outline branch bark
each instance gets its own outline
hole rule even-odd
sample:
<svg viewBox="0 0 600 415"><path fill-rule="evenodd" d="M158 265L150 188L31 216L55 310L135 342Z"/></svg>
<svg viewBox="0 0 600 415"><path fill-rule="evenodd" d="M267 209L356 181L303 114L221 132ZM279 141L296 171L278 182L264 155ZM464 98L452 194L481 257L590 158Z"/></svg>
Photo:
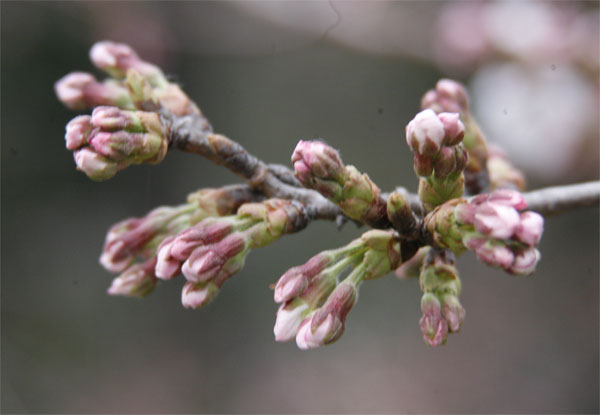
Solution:
<svg viewBox="0 0 600 415"><path fill-rule="evenodd" d="M171 147L187 152L198 154L226 168L246 180L251 189L262 192L265 196L296 200L304 204L311 219L322 219L336 221L341 224L347 220L337 205L328 200L315 190L303 188L295 178L292 170L282 165L273 164L269 165L248 152L244 147L223 135L214 133L207 119L202 114L194 114L181 117L164 112L163 119L169 127ZM552 187L523 193L529 209L534 210L544 215L550 215L585 206L596 206L600 204L600 181ZM415 213L422 217L425 212L417 195L400 187L395 189L406 197ZM382 194L383 199L387 200L387 194Z"/></svg>

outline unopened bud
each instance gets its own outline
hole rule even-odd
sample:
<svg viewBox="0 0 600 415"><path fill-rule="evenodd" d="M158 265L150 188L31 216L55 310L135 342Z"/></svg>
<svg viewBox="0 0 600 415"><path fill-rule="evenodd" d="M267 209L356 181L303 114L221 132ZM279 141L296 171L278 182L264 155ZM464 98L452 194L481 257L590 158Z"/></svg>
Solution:
<svg viewBox="0 0 600 415"><path fill-rule="evenodd" d="M286 302L280 306L277 312L276 322L274 328L275 340L278 342L286 342L295 338L297 334L299 326L310 311L308 304L303 299L296 298L291 301Z"/></svg>
<svg viewBox="0 0 600 415"><path fill-rule="evenodd" d="M410 121L406 127L406 139L409 146L414 152L422 155L431 156L435 155L440 149L443 143L445 135L444 125L433 110L427 109L419 113Z"/></svg>
<svg viewBox="0 0 600 415"><path fill-rule="evenodd" d="M55 83L55 91L58 98L64 105L73 110L82 110L101 105L111 105L130 108L131 104L127 89L113 81L98 82L91 74L80 72L73 72L63 77Z"/></svg>
<svg viewBox="0 0 600 415"><path fill-rule="evenodd" d="M303 265L291 268L280 277L276 285L274 292L274 299L276 303L282 303L288 301L302 293L306 288L314 277L332 262L331 256L324 253L319 253L313 257Z"/></svg>
<svg viewBox="0 0 600 415"><path fill-rule="evenodd" d="M520 223L520 218L518 213L514 208L496 203L489 202L485 202L477 207L474 217L474 225L476 230L493 238L502 239L509 239L515 232Z"/></svg>
<svg viewBox="0 0 600 415"><path fill-rule="evenodd" d="M158 278L165 280L171 279L180 274L181 270L181 263L171 255L171 250L176 236L172 236L165 239L158 248L157 253L157 261L155 269L155 273Z"/></svg>
<svg viewBox="0 0 600 415"><path fill-rule="evenodd" d="M337 286L322 307L318 309L308 318L303 321L297 333L296 340L298 347L304 350L318 347L335 342L344 333L345 322L347 315L353 306L356 300L357 294L355 286L350 283L344 282Z"/></svg>
<svg viewBox="0 0 600 415"><path fill-rule="evenodd" d="M487 242L479 246L475 251L478 258L485 263L491 266L500 267L506 269L510 267L514 260L514 253L501 241L488 240Z"/></svg>
<svg viewBox="0 0 600 415"><path fill-rule="evenodd" d="M426 177L430 176L433 172L433 160L432 156L425 156L415 152L413 162L414 160L414 170L417 175L421 177Z"/></svg>
<svg viewBox="0 0 600 415"><path fill-rule="evenodd" d="M111 285L107 291L109 295L118 295L134 297L143 297L150 293L155 288L157 280L154 274L154 267L156 258L153 258L141 264L136 264L130 267L123 273L112 281Z"/></svg>
<svg viewBox="0 0 600 415"><path fill-rule="evenodd" d="M88 147L85 147L74 152L74 157L77 169L82 171L93 180L99 181L106 180L114 176L119 169L119 165L115 162L108 159L95 152Z"/></svg>
<svg viewBox="0 0 600 415"><path fill-rule="evenodd" d="M437 297L431 293L425 293L422 298L421 303L422 316L419 323L424 339L430 346L438 346L443 344L446 342L448 333L448 324L442 316L440 303Z"/></svg>
<svg viewBox="0 0 600 415"><path fill-rule="evenodd" d="M443 316L447 322L449 331L452 332L458 332L462 325L466 313L464 309L456 296L448 294L449 295L444 295Z"/></svg>
<svg viewBox="0 0 600 415"><path fill-rule="evenodd" d="M513 262L507 270L508 272L519 275L528 275L532 274L535 270L537 264L541 258L541 254L535 247L530 247L525 249L518 251L515 256Z"/></svg>
<svg viewBox="0 0 600 415"><path fill-rule="evenodd" d="M437 156L435 162L434 166L435 172L435 177L438 179L442 179L446 178L449 174L454 172L456 167L455 153L453 148L445 146L441 150Z"/></svg>
<svg viewBox="0 0 600 415"><path fill-rule="evenodd" d="M208 304L218 295L220 288L212 280L207 282L196 283L192 282L187 282L182 290L182 305L186 308L198 309Z"/></svg>
<svg viewBox="0 0 600 415"><path fill-rule="evenodd" d="M88 115L81 115L71 120L66 126L66 135L65 133L66 148L70 150L76 150L88 143L88 138L92 130L91 117Z"/></svg>
<svg viewBox="0 0 600 415"><path fill-rule="evenodd" d="M388 218L395 228L402 234L408 234L414 231L417 221L408 202L404 196L398 192L393 192L388 196L387 203L387 214Z"/></svg>
<svg viewBox="0 0 600 415"><path fill-rule="evenodd" d="M136 52L126 44L116 43L108 41L103 41L95 43L90 52L90 58L94 65L108 73L112 76L119 79L125 78L128 70L133 69L141 74L154 86L164 86L167 82L159 68L140 59Z"/></svg>
<svg viewBox="0 0 600 415"><path fill-rule="evenodd" d="M444 127L445 135L444 140L444 144L448 146L455 146L459 144L463 139L465 134L465 125L461 122L459 113L454 112L444 112L437 115Z"/></svg>
<svg viewBox="0 0 600 415"><path fill-rule="evenodd" d="M230 235L221 241L215 244L196 248L182 266L182 272L188 281L198 282L207 281L217 276L225 263L246 248L246 239L239 233L235 233Z"/></svg>
<svg viewBox="0 0 600 415"><path fill-rule="evenodd" d="M543 233L544 221L543 217L536 212L528 211L520 214L520 222L516 230L515 235L516 239L530 246L536 246L539 242Z"/></svg>

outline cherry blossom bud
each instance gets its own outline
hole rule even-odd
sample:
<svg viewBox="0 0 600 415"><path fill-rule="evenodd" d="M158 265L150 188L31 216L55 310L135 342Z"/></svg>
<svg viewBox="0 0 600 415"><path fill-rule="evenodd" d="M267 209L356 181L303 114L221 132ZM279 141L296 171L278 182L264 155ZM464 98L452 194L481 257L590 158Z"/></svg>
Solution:
<svg viewBox="0 0 600 415"><path fill-rule="evenodd" d="M123 273L112 281L111 285L107 291L109 295L118 295L134 297L143 297L150 293L155 288L157 280L154 274L154 269L156 258L153 258L143 263L132 265Z"/></svg>
<svg viewBox="0 0 600 415"><path fill-rule="evenodd" d="M488 240L487 242L479 246L475 251L478 258L482 261L491 266L500 267L506 269L510 267L514 260L514 253L502 242L492 240Z"/></svg>
<svg viewBox="0 0 600 415"><path fill-rule="evenodd" d="M191 282L187 282L182 290L182 296L181 300L184 307L187 308L198 309L210 303L218 294L221 288L211 281L197 283Z"/></svg>
<svg viewBox="0 0 600 415"><path fill-rule="evenodd" d="M106 180L112 177L120 170L120 166L115 162L95 152L88 147L85 147L74 152L74 157L77 169L83 171L91 180L100 181Z"/></svg>
<svg viewBox="0 0 600 415"><path fill-rule="evenodd" d="M182 272L188 281L197 282L207 281L217 276L226 262L247 248L247 241L241 233L235 233L230 235L221 241L215 244L196 248L182 266Z"/></svg>
<svg viewBox="0 0 600 415"><path fill-rule="evenodd" d="M465 314L466 314L465 310L460 303L457 297L451 294L443 295L443 302L444 302L442 314L448 325L449 332L457 332L459 331L464 320Z"/></svg>
<svg viewBox="0 0 600 415"><path fill-rule="evenodd" d="M444 112L437 115L443 125L445 133L444 142L445 145L452 146L458 145L464 137L465 133L465 125L461 122L459 113Z"/></svg>
<svg viewBox="0 0 600 415"><path fill-rule="evenodd" d="M516 239L530 246L534 246L538 244L542 236L544 224L544 220L542 216L536 212L528 211L520 214L520 222L516 230L515 235Z"/></svg>
<svg viewBox="0 0 600 415"><path fill-rule="evenodd" d="M143 75L154 86L162 86L167 83L160 69L154 65L143 61L132 48L125 44L118 43L107 41L102 41L95 44L90 51L90 58L94 65L108 73L112 76L119 79L125 78L128 70L133 69Z"/></svg>
<svg viewBox="0 0 600 415"><path fill-rule="evenodd" d="M445 111L452 112L461 112L468 111L469 107L468 102L468 95L463 85L456 81L448 79L441 79L437 82L435 90L438 96L438 98Z"/></svg>
<svg viewBox="0 0 600 415"><path fill-rule="evenodd" d="M510 189L499 189L489 194L488 201L494 203L512 207L520 211L526 208L527 204L522 194L518 191Z"/></svg>
<svg viewBox="0 0 600 415"><path fill-rule="evenodd" d="M466 202L457 205L454 210L454 216L457 221L462 224L473 224L476 210L477 210L477 206L474 204Z"/></svg>
<svg viewBox="0 0 600 415"><path fill-rule="evenodd" d="M55 83L55 91L58 98L64 105L73 110L82 110L101 105L110 105L131 108L132 104L127 89L121 85L114 81L99 82L90 74L82 72L73 72L63 77Z"/></svg>
<svg viewBox="0 0 600 415"><path fill-rule="evenodd" d="M422 298L421 303L422 316L419 323L424 339L430 346L438 346L443 344L446 342L448 333L448 322L442 317L441 306L439 300L433 293L425 293Z"/></svg>
<svg viewBox="0 0 600 415"><path fill-rule="evenodd" d="M513 262L507 271L514 274L521 275L528 275L532 274L535 270L537 264L541 258L541 255L539 251L533 247L529 247L529 248L518 251L515 256Z"/></svg>
<svg viewBox="0 0 600 415"><path fill-rule="evenodd" d="M297 334L300 325L308 313L311 311L309 305L303 300L299 298L296 298L281 305L277 312L276 322L274 328L275 340L278 342L286 342L295 338Z"/></svg>
<svg viewBox="0 0 600 415"><path fill-rule="evenodd" d="M344 174L344 166L339 156L338 152L331 147L320 141L300 141L293 152L292 159L296 176L304 186L314 188L326 196L336 198L341 196L342 187L339 182Z"/></svg>
<svg viewBox="0 0 600 415"><path fill-rule="evenodd" d="M422 155L431 156L435 155L440 149L443 143L446 134L444 129L444 125L435 112L430 109L427 109L417 114L406 126L406 139L409 146L414 152Z"/></svg>
<svg viewBox="0 0 600 415"><path fill-rule="evenodd" d="M387 203L387 214L388 218L395 228L402 234L408 234L414 231L417 224L417 221L407 200L400 192L393 192L388 196Z"/></svg>
<svg viewBox="0 0 600 415"><path fill-rule="evenodd" d="M91 117L88 115L82 115L77 117L76 117L67 124L65 138L66 144L66 148L70 150L75 150L87 144L88 142L88 138L93 128L91 121Z"/></svg>
<svg viewBox="0 0 600 415"><path fill-rule="evenodd" d="M200 246L213 244L220 241L232 232L234 228L232 222L228 221L216 221L209 218L190 228L189 228L178 234L170 249L170 255L174 258L180 261L184 261L188 259L193 251Z"/></svg>
<svg viewBox="0 0 600 415"><path fill-rule="evenodd" d="M304 320L301 324L296 337L296 341L299 348L305 350L318 347L335 342L344 333L345 322L347 315L355 303L357 296L357 288L351 283L347 282L343 282L335 288L323 306L315 311L312 315Z"/></svg>
<svg viewBox="0 0 600 415"><path fill-rule="evenodd" d="M489 201L483 203L477 207L474 218L474 225L476 230L493 238L502 239L509 239L515 232L520 223L520 218L518 213L514 208Z"/></svg>
<svg viewBox="0 0 600 415"><path fill-rule="evenodd" d="M280 277L275 287L274 294L274 299L276 303L281 303L286 302L299 295L304 291L314 277L326 267L332 263L333 257L324 252L322 252L313 257L303 265L291 268Z"/></svg>
<svg viewBox="0 0 600 415"><path fill-rule="evenodd" d="M180 274L181 270L181 262L174 258L171 253L172 246L175 240L175 236L171 236L163 240L163 241L158 248L157 253L157 260L155 269L155 273L158 278L165 280L171 279Z"/></svg>

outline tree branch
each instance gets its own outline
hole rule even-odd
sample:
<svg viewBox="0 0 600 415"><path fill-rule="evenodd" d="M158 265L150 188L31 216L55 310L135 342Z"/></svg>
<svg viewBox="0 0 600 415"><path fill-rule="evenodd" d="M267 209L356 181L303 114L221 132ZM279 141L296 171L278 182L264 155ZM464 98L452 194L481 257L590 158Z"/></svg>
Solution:
<svg viewBox="0 0 600 415"><path fill-rule="evenodd" d="M600 181L589 182L577 184L550 187L524 193L524 197L528 205L529 209L536 211L544 215L552 215L576 208L588 206L597 206L600 202Z"/></svg>

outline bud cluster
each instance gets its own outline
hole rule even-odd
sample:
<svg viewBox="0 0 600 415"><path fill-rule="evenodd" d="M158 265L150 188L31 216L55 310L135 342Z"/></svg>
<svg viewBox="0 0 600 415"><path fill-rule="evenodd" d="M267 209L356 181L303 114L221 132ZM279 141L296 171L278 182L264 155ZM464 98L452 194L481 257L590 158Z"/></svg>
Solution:
<svg viewBox="0 0 600 415"><path fill-rule="evenodd" d="M371 226L378 227L385 218L386 203L380 195L381 191L366 174L362 174L352 165L344 165L337 151L321 141L300 141L293 152L292 159L296 176L303 186L316 190L323 195L338 205L349 218L363 222Z"/></svg>
<svg viewBox="0 0 600 415"><path fill-rule="evenodd" d="M140 218L130 218L113 225L107 234L100 262L106 269L112 272L125 272L113 282L113 287L119 287L123 284L115 281L128 281L127 287L131 287L136 280L142 285L132 288L135 296L148 280L156 281L154 270L156 263L156 251L162 241L174 235L208 217L228 215L236 211L241 204L254 200L257 196L246 187L233 185L215 189L202 189L190 194L188 198L188 203L174 207L162 207L154 209L145 216ZM130 295L127 291L119 290L112 288L108 293L113 294ZM134 262L139 258L143 260L143 264ZM150 267L152 279L148 276Z"/></svg>
<svg viewBox="0 0 600 415"><path fill-rule="evenodd" d="M399 241L395 232L391 231L371 230L344 247L319 253L304 264L290 269L280 277L275 287L274 298L276 303L280 303L274 328L275 340L281 342L289 341L295 338L299 349L310 349L333 343L343 334L347 315L354 305L358 295L358 288L362 281L381 277L397 267L401 261ZM354 268L342 282L338 281L348 267Z"/></svg>
<svg viewBox="0 0 600 415"><path fill-rule="evenodd" d="M420 277L420 283L423 294L421 304L422 316L419 323L425 341L432 346L442 345L446 342L448 333L459 331L465 316L465 311L458 298L461 290L461 283L454 262L454 256L450 250L431 249L426 255L421 268Z"/></svg>
<svg viewBox="0 0 600 415"><path fill-rule="evenodd" d="M460 118L464 125L464 135L463 144L467 151L469 156L465 171L465 177L467 188L472 189L478 192L486 187L488 183L480 183L485 177L486 163L488 155L486 141L480 128L470 112L468 95L464 86L459 82L448 79L442 79L437 82L435 88L426 92L421 101L421 109L430 109L439 114L446 112L459 113Z"/></svg>
<svg viewBox="0 0 600 415"><path fill-rule="evenodd" d="M235 215L206 219L176 235L163 240L158 249L155 273L158 278L169 280L182 273L188 281L182 291L182 302L185 307L197 309L207 304L215 298L224 282L243 267L247 255L250 249L264 246L274 241L284 234L294 232L303 228L307 222L303 206L297 202L279 199L270 199L261 203L248 203L241 206Z"/></svg>
<svg viewBox="0 0 600 415"><path fill-rule="evenodd" d="M421 177L419 184L419 195L426 209L430 210L450 199L462 196L464 189L464 179L462 173L468 161L468 154L461 143L464 137L465 129L458 113L443 112L439 114L430 109L426 109L417 114L406 126L406 139L409 146L414 153L414 168L417 175Z"/></svg>
<svg viewBox="0 0 600 415"><path fill-rule="evenodd" d="M543 216L531 211L522 212L527 206L523 197L517 190L501 189L488 194L483 194L473 197L468 201L460 199L451 201L431 212L425 219L425 226L439 245L447 247L457 253L467 248L474 251L479 259L489 265L502 268L511 274L527 275L532 274L540 258L540 252L536 249L543 232Z"/></svg>
<svg viewBox="0 0 600 415"><path fill-rule="evenodd" d="M87 174L92 180L105 180L111 178L119 171L131 164L150 163L158 163L165 157L169 144L166 130L163 125L158 114L151 112L122 110L116 107L101 106L95 108L91 116L87 115L78 116L67 124L65 137L67 149L74 151L74 156L77 168Z"/></svg>

